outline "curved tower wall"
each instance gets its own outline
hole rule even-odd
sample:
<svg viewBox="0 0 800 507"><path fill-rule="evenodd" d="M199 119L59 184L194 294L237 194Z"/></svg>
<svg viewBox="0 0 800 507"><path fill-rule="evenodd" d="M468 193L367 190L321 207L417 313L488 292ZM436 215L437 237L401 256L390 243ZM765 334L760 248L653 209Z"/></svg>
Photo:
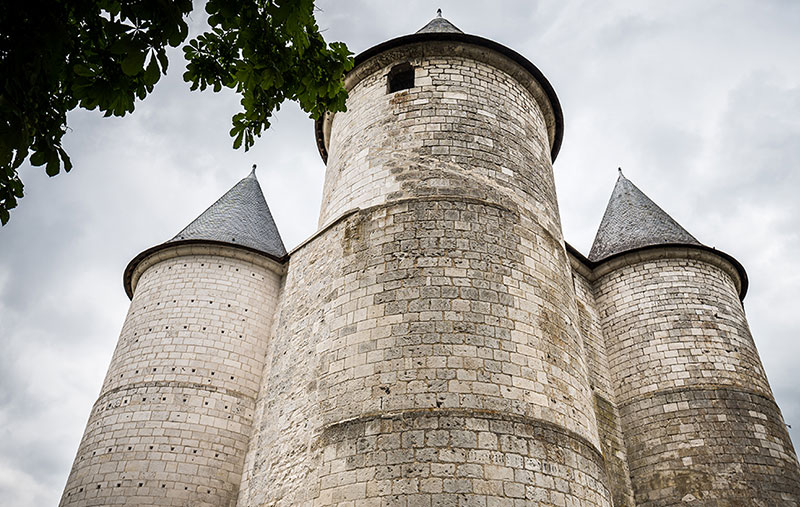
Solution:
<svg viewBox="0 0 800 507"><path fill-rule="evenodd" d="M346 501L430 505L484 504L496 500L561 504L610 505L577 322L571 276L560 228L544 114L529 87L535 87L529 74L510 60L484 48L457 43L429 42L385 51L352 70L347 112L334 115L330 124L329 156L320 222L331 226L292 254L276 334L270 352L245 479L248 491L238 505L331 505ZM415 69L415 87L387 94L387 75L395 64L410 63Z"/></svg>
<svg viewBox="0 0 800 507"><path fill-rule="evenodd" d="M606 353L605 339L602 330L601 320L594 294L592 271L576 258L570 255L573 269L573 279L576 297L576 303L591 389L593 394L594 406L602 452L604 456L609 488L611 492L614 507L635 507L634 503L625 447L614 390L614 382Z"/></svg>
<svg viewBox="0 0 800 507"><path fill-rule="evenodd" d="M551 160L551 143L545 118L553 115L551 104L542 88L525 69L507 57L482 47L463 43L429 41L384 51L364 62L350 72L346 80L349 91L346 113L337 113L326 122L326 144L329 152L319 225L327 223L349 210L407 198L447 195L459 195L499 204L511 204L536 214L537 225L563 245ZM387 79L392 67L407 63L414 67L415 87L387 94Z"/></svg>
<svg viewBox="0 0 800 507"><path fill-rule="evenodd" d="M145 505L229 506L235 503L251 429L254 407L260 384L271 322L280 287L281 266L263 256L230 247L196 245L168 247L143 260L134 274L134 296L99 397L92 411L61 501L62 506L107 505L129 502Z"/></svg>
<svg viewBox="0 0 800 507"><path fill-rule="evenodd" d="M783 505L796 500L800 485L796 458L781 415L771 393L739 299L738 275L731 265L714 254L693 249L652 249L616 258L597 268L596 294L606 338L608 359L614 379L632 480L637 505L669 505L695 500L716 505Z"/></svg>

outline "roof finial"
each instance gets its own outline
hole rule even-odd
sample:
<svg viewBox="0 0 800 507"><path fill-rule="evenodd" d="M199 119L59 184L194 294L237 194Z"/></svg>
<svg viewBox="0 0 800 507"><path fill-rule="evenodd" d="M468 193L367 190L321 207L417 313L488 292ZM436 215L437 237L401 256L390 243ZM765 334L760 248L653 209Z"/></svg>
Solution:
<svg viewBox="0 0 800 507"><path fill-rule="evenodd" d="M252 166L251 175L255 175L255 172L257 168L257 164L256 166L255 162Z"/></svg>
<svg viewBox="0 0 800 507"><path fill-rule="evenodd" d="M442 16L442 12L441 8L438 8L437 11L437 17L441 18Z"/></svg>

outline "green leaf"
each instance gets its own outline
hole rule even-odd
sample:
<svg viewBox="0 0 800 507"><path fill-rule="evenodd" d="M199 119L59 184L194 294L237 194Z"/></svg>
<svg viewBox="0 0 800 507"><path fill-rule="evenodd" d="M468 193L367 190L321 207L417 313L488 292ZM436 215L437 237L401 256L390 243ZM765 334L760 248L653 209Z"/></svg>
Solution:
<svg viewBox="0 0 800 507"><path fill-rule="evenodd" d="M141 72L143 67L146 56L146 52L132 52L121 62L121 67L124 74L129 76L133 76Z"/></svg>
<svg viewBox="0 0 800 507"><path fill-rule="evenodd" d="M13 159L13 150L7 146L3 146L2 140L0 140L0 167L5 167L10 165Z"/></svg>
<svg viewBox="0 0 800 507"><path fill-rule="evenodd" d="M162 49L157 52L157 57L163 73L166 74L166 72L168 68L168 59L165 51Z"/></svg>
<svg viewBox="0 0 800 507"><path fill-rule="evenodd" d="M43 151L36 150L30 158L30 163L34 166L40 166L44 165L47 161L47 154Z"/></svg>
<svg viewBox="0 0 800 507"><path fill-rule="evenodd" d="M148 65L145 71L143 79L145 83L149 85L153 85L159 80L160 74L158 65L156 57L152 56Z"/></svg>
<svg viewBox="0 0 800 507"><path fill-rule="evenodd" d="M73 67L73 71L76 75L84 77L90 77L94 75L94 74L88 66L81 64L77 64Z"/></svg>
<svg viewBox="0 0 800 507"><path fill-rule="evenodd" d="M73 165L70 158L63 148L59 147L57 148L60 157L64 165L65 172L69 172L72 169Z"/></svg>
<svg viewBox="0 0 800 507"><path fill-rule="evenodd" d="M188 32L188 26L186 31L179 27L178 29L168 35L168 43L170 47L176 47L181 44L186 37L186 35Z"/></svg>
<svg viewBox="0 0 800 507"><path fill-rule="evenodd" d="M132 38L128 35L123 35L118 39L111 43L108 49L112 54L119 55L123 55L132 51L135 51L136 48L132 42Z"/></svg>
<svg viewBox="0 0 800 507"><path fill-rule="evenodd" d="M60 172L60 165L58 156L55 151L50 154L45 170L45 171L48 176L52 177L56 175Z"/></svg>
<svg viewBox="0 0 800 507"><path fill-rule="evenodd" d="M239 129L238 134L235 138L233 143L233 147L234 149L238 149L241 147L243 139L244 134L244 130L243 129ZM233 135L233 129L230 134Z"/></svg>

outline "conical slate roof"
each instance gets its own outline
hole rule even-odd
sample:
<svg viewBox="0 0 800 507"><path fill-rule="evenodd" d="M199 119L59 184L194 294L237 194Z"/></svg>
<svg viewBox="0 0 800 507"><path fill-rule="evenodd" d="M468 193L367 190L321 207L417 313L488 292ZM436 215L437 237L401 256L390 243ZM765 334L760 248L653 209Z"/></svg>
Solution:
<svg viewBox="0 0 800 507"><path fill-rule="evenodd" d="M462 31L446 19L441 16L441 8L437 12L437 16L422 28L415 33L463 33Z"/></svg>
<svg viewBox="0 0 800 507"><path fill-rule="evenodd" d="M701 245L698 241L624 176L620 170L618 178L588 257L590 261L597 262L617 254L647 246L666 244Z"/></svg>
<svg viewBox="0 0 800 507"><path fill-rule="evenodd" d="M255 174L255 165L250 174L240 181L198 217L166 244L190 240L204 240L228 243L253 249L276 258L280 258L286 255L286 251Z"/></svg>

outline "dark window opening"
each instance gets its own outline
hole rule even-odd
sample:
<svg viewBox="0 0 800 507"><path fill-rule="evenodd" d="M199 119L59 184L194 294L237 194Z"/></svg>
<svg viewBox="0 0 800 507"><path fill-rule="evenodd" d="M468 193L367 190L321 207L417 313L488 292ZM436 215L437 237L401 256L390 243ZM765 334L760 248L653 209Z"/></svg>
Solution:
<svg viewBox="0 0 800 507"><path fill-rule="evenodd" d="M403 63L392 68L388 75L388 93L391 93L406 89L414 88L414 69L409 63Z"/></svg>

